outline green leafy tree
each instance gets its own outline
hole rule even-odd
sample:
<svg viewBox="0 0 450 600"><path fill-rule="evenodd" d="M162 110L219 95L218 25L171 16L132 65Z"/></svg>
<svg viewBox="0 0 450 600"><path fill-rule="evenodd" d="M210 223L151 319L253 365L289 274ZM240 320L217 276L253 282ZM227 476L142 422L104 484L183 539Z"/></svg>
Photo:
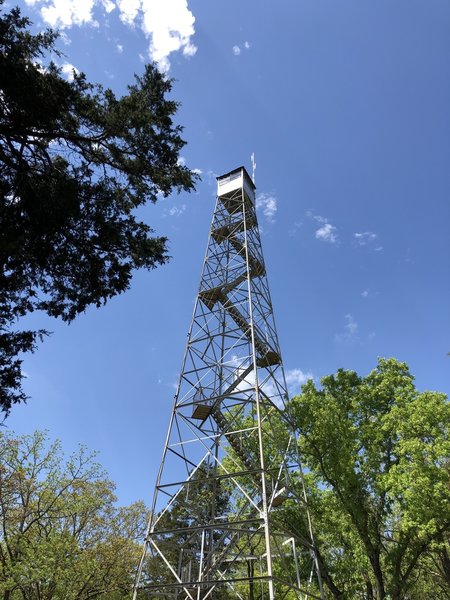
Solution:
<svg viewBox="0 0 450 600"><path fill-rule="evenodd" d="M178 162L179 152L185 143L181 137L181 127L172 122L178 104L168 98L173 83L150 64L122 98L117 98L111 90L88 82L84 74L73 73L73 81L64 80L57 65L46 58L52 53L58 55L55 45L57 34L50 30L34 35L29 32L30 21L16 7L6 14L2 9L4 0L0 0L0 364L0 406L7 414L13 404L27 398L20 384L22 379L20 353L33 350L46 331L13 331L16 321L28 313L39 310L69 322L91 305L99 306L129 287L133 269L153 268L168 261L166 238L153 236L151 228L136 217L133 210L177 190L192 191L196 175Z"/></svg>
<svg viewBox="0 0 450 600"><path fill-rule="evenodd" d="M450 522L450 494L448 460L450 453L449 429L450 407L444 394L430 391L418 392L407 365L394 359L380 359L377 368L365 377L359 377L355 372L340 370L335 374L322 378L320 389L311 381L304 385L301 394L292 400L290 408L300 432L300 448L304 463L308 470L307 479L323 577L332 596L338 598L399 599L448 598L449 582L448 541Z"/></svg>
<svg viewBox="0 0 450 600"><path fill-rule="evenodd" d="M0 598L7 600L84 600L96 598L115 600L129 597L136 565L139 559L140 545L145 530L146 508L140 501L124 508L115 505L114 486L84 447L65 462L58 442L49 445L45 434L38 432L31 436L17 437L10 434L0 433Z"/></svg>

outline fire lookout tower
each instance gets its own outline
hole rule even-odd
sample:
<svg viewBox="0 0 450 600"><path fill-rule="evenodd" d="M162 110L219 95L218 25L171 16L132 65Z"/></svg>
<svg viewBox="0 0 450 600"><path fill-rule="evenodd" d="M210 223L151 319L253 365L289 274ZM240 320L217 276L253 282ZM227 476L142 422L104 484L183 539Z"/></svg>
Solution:
<svg viewBox="0 0 450 600"><path fill-rule="evenodd" d="M255 203L255 185L243 166L217 178L217 199L199 287L161 464L156 481L151 516L134 589L134 599L159 598L174 600L269 600L323 598L295 433L286 407L287 391L258 228Z"/></svg>

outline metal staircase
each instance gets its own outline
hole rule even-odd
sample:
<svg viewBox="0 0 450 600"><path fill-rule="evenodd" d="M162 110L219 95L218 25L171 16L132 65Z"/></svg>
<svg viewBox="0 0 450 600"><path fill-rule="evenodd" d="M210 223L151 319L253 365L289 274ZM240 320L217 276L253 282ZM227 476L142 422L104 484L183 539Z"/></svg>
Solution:
<svg viewBox="0 0 450 600"><path fill-rule="evenodd" d="M323 598L323 594L297 452L297 443L291 420L286 411L287 392L256 217L254 183L242 167L218 178L218 194L197 298L160 468L156 482L150 521L134 590L134 598L165 598L173 600L239 599L258 600ZM297 526L291 525L294 513Z"/></svg>

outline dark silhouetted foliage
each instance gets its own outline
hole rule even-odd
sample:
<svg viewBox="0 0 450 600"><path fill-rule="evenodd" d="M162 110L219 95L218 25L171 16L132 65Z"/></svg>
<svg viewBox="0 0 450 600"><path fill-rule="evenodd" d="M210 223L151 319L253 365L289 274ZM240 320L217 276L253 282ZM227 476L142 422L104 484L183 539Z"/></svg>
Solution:
<svg viewBox="0 0 450 600"><path fill-rule="evenodd" d="M153 236L151 228L135 216L134 209L172 192L193 189L196 175L178 161L180 149L186 144L181 137L181 127L172 122L178 103L166 98L173 84L151 64L129 87L127 95L117 99L112 90L87 82L85 75L74 72L72 81L64 79L59 68L45 59L52 53L58 55L55 45L57 34L51 30L35 35L29 32L30 21L16 8L0 15L0 383L0 407L7 414L13 404L27 398L21 386L22 374L19 353L31 351L46 331L15 331L16 321L28 313L39 310L69 322L91 305L99 306L129 287L133 269L153 268L168 261L166 238Z"/></svg>

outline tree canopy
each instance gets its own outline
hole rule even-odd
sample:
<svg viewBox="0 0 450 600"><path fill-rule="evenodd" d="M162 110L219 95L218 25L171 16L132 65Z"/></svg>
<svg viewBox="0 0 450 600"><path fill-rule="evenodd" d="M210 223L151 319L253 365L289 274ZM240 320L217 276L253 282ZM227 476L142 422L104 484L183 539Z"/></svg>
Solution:
<svg viewBox="0 0 450 600"><path fill-rule="evenodd" d="M449 439L450 407L444 394L430 391L418 392L406 364L392 359L380 359L377 368L364 378L344 369L322 379L320 388L312 380L303 386L302 393L291 401L289 409L301 433L299 441L320 569L328 598L379 600L421 600L425 598L450 599L450 530ZM128 597L141 554L140 542L145 530L146 508L141 502L122 508L115 505L114 486L95 462L95 457L83 448L65 461L59 443L49 444L44 433L20 437L2 431L0 435L0 596L5 600L65 599L84 600L97 597L112 600ZM183 494L177 496L169 509L157 516L164 524L159 545L169 553L189 552L193 545L198 546L196 523L203 522L202 512L210 505L209 494L230 511L235 509L225 482L219 483L206 472L193 478ZM289 499L277 508L276 516L287 533L303 536L306 526L303 508ZM168 576L164 565L156 554L148 555L143 568L150 583ZM186 526L186 537L175 540L170 531ZM252 577L252 563L239 564ZM218 597L228 598L225 588Z"/></svg>
<svg viewBox="0 0 450 600"><path fill-rule="evenodd" d="M0 597L4 600L85 600L97 598L116 600L129 597L140 552L140 543L145 532L146 509L141 501L125 507L117 507L115 503L114 485L95 461L95 456L82 447L70 458L64 459L59 442L50 443L43 432L21 437L1 432L0 437Z"/></svg>
<svg viewBox="0 0 450 600"><path fill-rule="evenodd" d="M301 394L293 399L290 407L300 432L300 450L307 473L309 500L315 526L316 538L324 580L334 598L403 599L450 598L449 532L450 528L449 441L450 408L445 394L429 391L419 392L406 364L393 359L380 359L377 368L363 378L354 372L341 370L322 379L320 388L311 380L303 386Z"/></svg>
<svg viewBox="0 0 450 600"><path fill-rule="evenodd" d="M58 34L51 30L34 35L29 31L30 21L16 8L0 14L0 389L0 407L7 413L13 404L27 398L21 386L21 352L31 351L46 332L14 330L20 318L36 309L69 322L91 305L99 306L129 287L133 269L150 269L167 262L167 238L152 235L154 230L135 216L135 209L175 190L193 190L196 175L179 162L179 152L185 143L181 137L182 128L172 122L178 103L168 98L173 84L152 65L147 65L123 97L117 98L113 91L87 81L85 74L74 72L71 81L62 77L61 70L49 57L59 55L55 44Z"/></svg>

